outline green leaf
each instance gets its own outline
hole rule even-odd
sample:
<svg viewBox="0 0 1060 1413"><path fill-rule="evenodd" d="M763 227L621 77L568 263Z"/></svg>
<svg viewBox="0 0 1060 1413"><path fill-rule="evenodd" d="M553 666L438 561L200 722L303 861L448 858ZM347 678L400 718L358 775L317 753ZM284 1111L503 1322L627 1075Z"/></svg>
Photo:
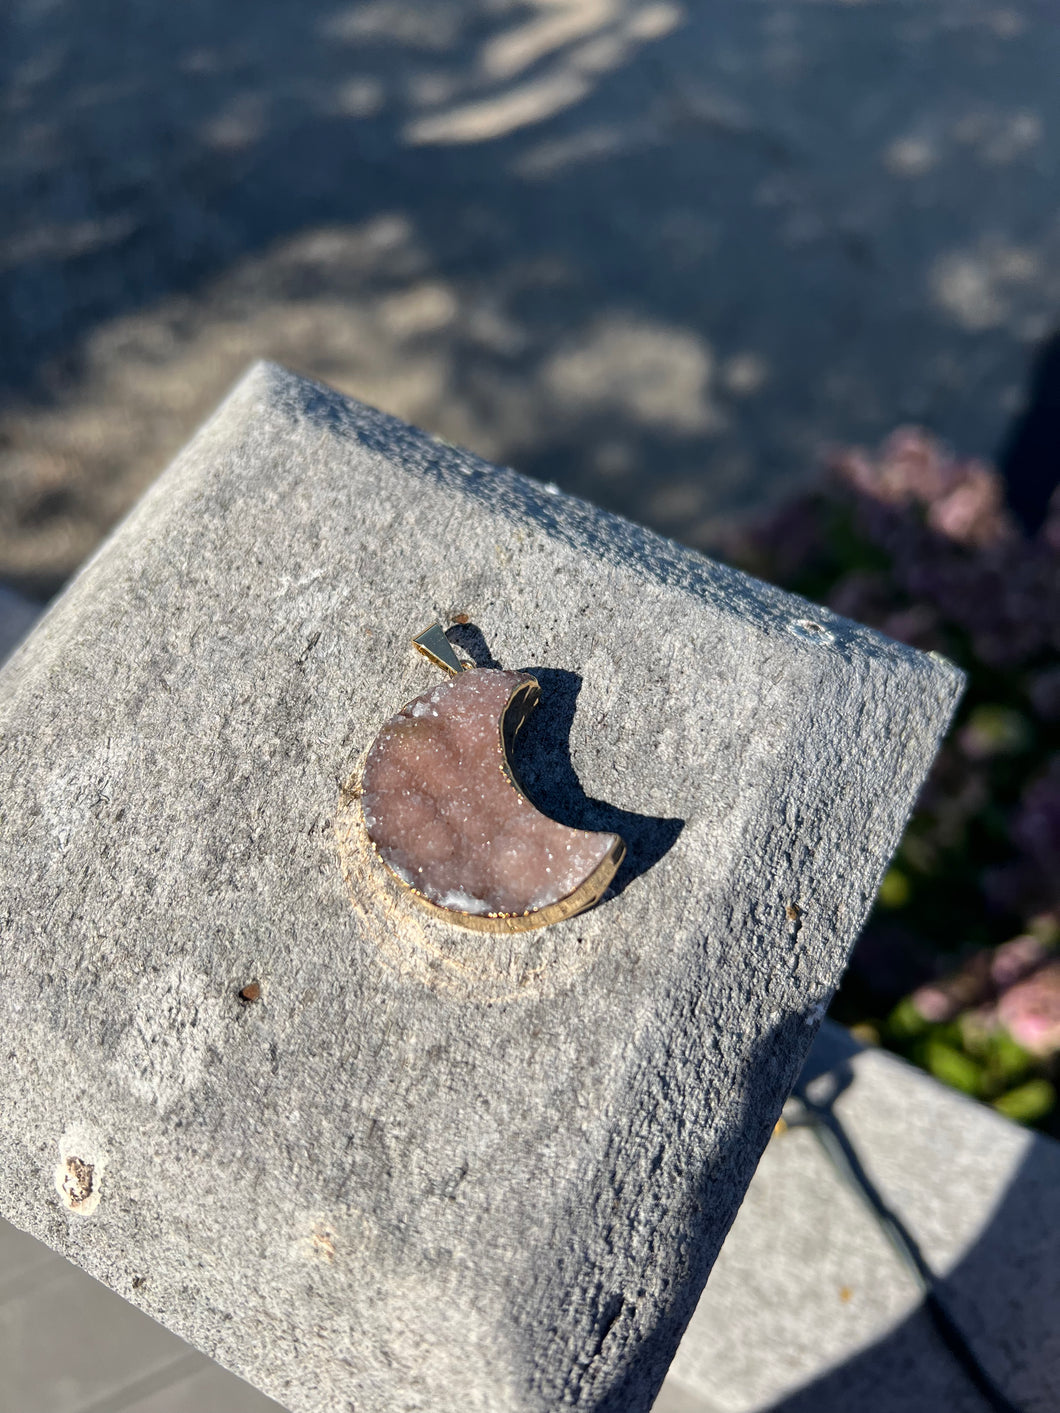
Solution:
<svg viewBox="0 0 1060 1413"><path fill-rule="evenodd" d="M1018 1122L1029 1124L1035 1123L1051 1112L1056 1103L1057 1095L1054 1086L1042 1077L1028 1081L994 1100L994 1107L1008 1117Z"/></svg>
<svg viewBox="0 0 1060 1413"><path fill-rule="evenodd" d="M906 874L896 867L890 867L884 876L878 892L878 902L883 908L896 909L906 906L911 894L911 884Z"/></svg>
<svg viewBox="0 0 1060 1413"><path fill-rule="evenodd" d="M926 1065L931 1074L945 1084L969 1094L976 1095L980 1092L982 1080L982 1069L975 1061L958 1049L932 1036L927 1041L924 1048L924 1054Z"/></svg>
<svg viewBox="0 0 1060 1413"><path fill-rule="evenodd" d="M1034 1062L1033 1057L1004 1030L998 1030L990 1038L989 1059L992 1069L1002 1078L1010 1083L1022 1077Z"/></svg>
<svg viewBox="0 0 1060 1413"><path fill-rule="evenodd" d="M1028 749L1033 743L1033 730L1026 717L1013 709L999 704L990 703L977 706L970 713L967 721L958 736L965 751L975 759L987 759L992 757L1017 754Z"/></svg>
<svg viewBox="0 0 1060 1413"><path fill-rule="evenodd" d="M897 1041L906 1040L925 1034L930 1029L930 1024L917 1010L911 998L907 996L896 1005L887 1020L887 1030L892 1038Z"/></svg>

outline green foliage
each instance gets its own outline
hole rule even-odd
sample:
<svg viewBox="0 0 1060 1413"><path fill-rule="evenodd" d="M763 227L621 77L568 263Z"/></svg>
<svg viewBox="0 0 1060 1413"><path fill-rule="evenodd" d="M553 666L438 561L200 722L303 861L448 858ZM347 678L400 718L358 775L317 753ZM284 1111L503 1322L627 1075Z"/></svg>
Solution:
<svg viewBox="0 0 1060 1413"><path fill-rule="evenodd" d="M1011 1119L1021 1123L1033 1124L1047 1117L1055 1109L1057 1098L1056 1088L1045 1078L1036 1078L1028 1081L994 1100L994 1107Z"/></svg>
<svg viewBox="0 0 1060 1413"><path fill-rule="evenodd" d="M906 872L895 865L888 869L881 882L877 898L878 905L888 909L898 909L904 907L909 900L912 892L912 887Z"/></svg>
<svg viewBox="0 0 1060 1413"><path fill-rule="evenodd" d="M969 1095L978 1096L982 1093L984 1081L982 1067L958 1047L949 1043L937 1036L931 1036L925 1040L919 1052L923 1065L935 1078Z"/></svg>
<svg viewBox="0 0 1060 1413"><path fill-rule="evenodd" d="M887 1036L896 1048L903 1049L905 1043L929 1034L931 1027L916 1008L910 997L905 997L897 1005L881 1029L881 1033Z"/></svg>
<svg viewBox="0 0 1060 1413"><path fill-rule="evenodd" d="M944 1082L1022 1123L1033 1124L1060 1137L1060 1042L1035 1011L1057 993L1044 985L1018 1008L1005 1001L1006 992L1050 965L1048 947L1060 948L1060 519L1036 540L1025 538L1007 515L1001 482L987 467L958 459L928 434L904 428L875 454L840 452L819 492L793 500L732 543L733 557L751 571L926 650L942 651L968 673L967 691L919 805L878 893L876 905L832 1013L870 1042L874 1038ZM1032 1054L1005 1028L1004 1016L1035 1049Z"/></svg>

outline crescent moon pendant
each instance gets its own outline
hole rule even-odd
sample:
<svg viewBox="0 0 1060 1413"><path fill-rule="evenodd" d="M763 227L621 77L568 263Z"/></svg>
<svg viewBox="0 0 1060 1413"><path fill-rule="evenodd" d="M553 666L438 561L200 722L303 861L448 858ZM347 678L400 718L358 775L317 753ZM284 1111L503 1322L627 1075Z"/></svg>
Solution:
<svg viewBox="0 0 1060 1413"><path fill-rule="evenodd" d="M554 821L535 808L516 779L507 748L541 696L539 682L527 672L463 667L437 625L414 643L454 676L408 703L383 725L368 753L362 778L361 803L367 836L377 857L415 903L449 922L481 932L515 932L537 928L573 916L596 904L606 891L626 852L619 835L574 829ZM433 650L422 642L433 635Z"/></svg>

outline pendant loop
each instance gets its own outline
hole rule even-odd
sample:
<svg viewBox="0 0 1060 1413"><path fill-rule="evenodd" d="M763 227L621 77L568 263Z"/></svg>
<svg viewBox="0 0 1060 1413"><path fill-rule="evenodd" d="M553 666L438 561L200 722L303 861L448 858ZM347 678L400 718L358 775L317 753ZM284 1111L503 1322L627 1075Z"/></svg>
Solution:
<svg viewBox="0 0 1060 1413"><path fill-rule="evenodd" d="M435 665L452 676L467 670L468 666L457 657L440 623L437 622L412 640L413 646Z"/></svg>

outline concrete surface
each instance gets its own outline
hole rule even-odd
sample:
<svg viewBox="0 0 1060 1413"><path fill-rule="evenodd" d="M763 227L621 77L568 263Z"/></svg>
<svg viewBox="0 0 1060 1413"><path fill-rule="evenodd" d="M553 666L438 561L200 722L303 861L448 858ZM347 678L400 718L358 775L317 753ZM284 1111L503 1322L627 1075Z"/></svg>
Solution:
<svg viewBox="0 0 1060 1413"><path fill-rule="evenodd" d="M48 614L0 675L2 927L0 1205L6 1215L292 1409L413 1410L648 1409L844 964L960 690L956 670L569 498L486 464L270 365L255 369ZM506 939L464 931L410 908L357 834L350 784L379 724L431 677L407 640L434 617L470 613L464 647L534 669L544 691L518 766L529 792L562 821L622 833L630 852L611 897L584 917Z"/></svg>
<svg viewBox="0 0 1060 1413"><path fill-rule="evenodd" d="M277 1407L252 1388L222 1369L75 1266L6 1222L0 1224L0 1413L264 1413Z"/></svg>
<svg viewBox="0 0 1060 1413"><path fill-rule="evenodd" d="M922 1306L922 1292L858 1197L841 1181L811 1132L792 1128L770 1142L673 1364L655 1413L985 1413L989 1405L944 1345ZM837 1027L826 1022L804 1073L811 1095L837 1094L832 1106L875 1186L913 1238L938 1281L945 1304L998 1389L1023 1413L1048 1413L1060 1404L1060 1145L1013 1124L882 1051L861 1050Z"/></svg>
<svg viewBox="0 0 1060 1413"><path fill-rule="evenodd" d="M701 547L724 515L802 481L825 441L874 439L905 418L921 420L969 454L991 455L1023 392L1030 348L1059 321L1060 11L1042 0L422 0L112 0L11 0L0 19L4 135L0 171L0 575L46 598L165 464L253 357L274 357L439 434Z"/></svg>
<svg viewBox="0 0 1060 1413"><path fill-rule="evenodd" d="M921 1311L911 1280L861 1204L839 1179L809 1132L793 1128L769 1143L655 1405L655 1413L850 1413L978 1413L984 1408ZM805 1074L840 1076L837 1111L874 1180L930 1259L979 1357L1025 1413L1045 1413L1060 1404L1060 1250L1060 1148L1014 1126L886 1055L860 1050L826 1021L811 1051ZM177 1339L124 1301L33 1239L0 1222L0 1413L275 1413L278 1406Z"/></svg>

